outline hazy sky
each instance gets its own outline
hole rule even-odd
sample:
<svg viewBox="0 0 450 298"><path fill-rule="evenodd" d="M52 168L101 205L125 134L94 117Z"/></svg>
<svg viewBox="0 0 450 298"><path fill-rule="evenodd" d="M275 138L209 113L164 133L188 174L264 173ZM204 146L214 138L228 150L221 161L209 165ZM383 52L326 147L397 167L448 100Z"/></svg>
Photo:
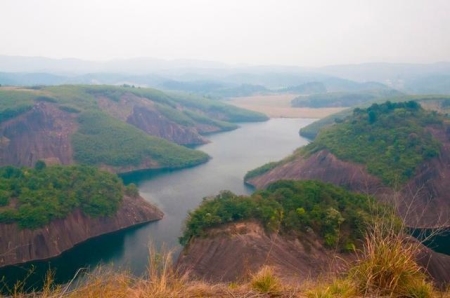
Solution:
<svg viewBox="0 0 450 298"><path fill-rule="evenodd" d="M450 61L450 0L306 0L148 0L0 0L0 27L2 31L0 42L0 55L42 56L56 58L72 57L93 60L107 60L115 58L150 57L168 59L194 59L218 61L234 64L275 64L309 66L333 64L372 62L421 62Z"/></svg>

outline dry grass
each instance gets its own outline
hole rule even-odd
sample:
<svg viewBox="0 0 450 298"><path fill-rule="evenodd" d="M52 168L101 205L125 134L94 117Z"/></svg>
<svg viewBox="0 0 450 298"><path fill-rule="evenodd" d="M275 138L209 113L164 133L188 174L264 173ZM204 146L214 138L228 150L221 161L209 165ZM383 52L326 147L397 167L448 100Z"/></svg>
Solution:
<svg viewBox="0 0 450 298"><path fill-rule="evenodd" d="M238 97L229 99L227 103L243 108L263 113L272 118L322 118L340 111L346 108L297 108L291 107L290 103L292 99L298 96L294 94L281 94L277 95L260 95L245 97Z"/></svg>
<svg viewBox="0 0 450 298"><path fill-rule="evenodd" d="M257 273L253 275L250 283L253 289L261 293L266 293L272 295L278 295L282 290L282 284L278 277L276 277L272 268L268 266L263 266Z"/></svg>
<svg viewBox="0 0 450 298"><path fill-rule="evenodd" d="M409 240L397 227L397 222L391 224L376 224L368 233L363 247L359 253L357 260L346 275L332 277L326 281L300 281L296 284L285 283L277 277L273 268L264 266L257 272L250 276L249 280L238 283L211 283L189 279L187 275L181 275L173 268L171 252L156 253L154 249L150 249L150 259L147 277L138 278L126 272L115 272L110 269L103 269L89 274L77 285L54 286L52 282L52 274L48 275L46 284L40 293L22 294L20 284L11 297L20 298L37 297L54 298L58 297L89 298L103 297L108 298L181 297L291 297L326 298L339 297L343 298L356 297L403 297L420 298L435 297L450 298L450 292L437 292L426 278L420 267L415 263L414 258L419 248L418 242Z"/></svg>
<svg viewBox="0 0 450 298"><path fill-rule="evenodd" d="M427 281L426 277L421 268L415 261L415 257L419 249L419 242L411 241L404 235L393 232L386 232L378 230L373 230L367 235L363 250L357 263L350 271L349 277L354 283L360 293L365 295L370 294L393 297L434 297L432 284Z"/></svg>

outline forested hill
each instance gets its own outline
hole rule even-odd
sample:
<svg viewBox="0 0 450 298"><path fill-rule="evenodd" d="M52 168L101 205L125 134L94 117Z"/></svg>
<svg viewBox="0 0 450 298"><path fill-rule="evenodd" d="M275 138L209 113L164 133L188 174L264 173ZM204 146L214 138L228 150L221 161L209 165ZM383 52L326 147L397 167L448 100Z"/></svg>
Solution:
<svg viewBox="0 0 450 298"><path fill-rule="evenodd" d="M435 112L425 111L416 101L393 103L389 102L381 104L374 104L366 109L357 108L353 111L353 115L341 123L324 130L315 140L303 149L304 153L311 154L320 150L327 150L342 160L354 162L366 165L368 172L382 179L385 184L392 185L403 183L412 177L418 165L431 158L436 157L439 153L441 145L425 127L430 126L442 126L444 118Z"/></svg>
<svg viewBox="0 0 450 298"><path fill-rule="evenodd" d="M92 167L82 166L58 166L46 167L45 163L39 161L34 168L17 168L9 166L0 168L0 223L12 223L17 222L21 228L34 229L41 227L56 219L64 218L76 208L80 208L82 212L91 217L108 216L115 214L119 207L125 194L132 196L139 196L137 189L134 185L125 187L116 175L98 170Z"/></svg>
<svg viewBox="0 0 450 298"><path fill-rule="evenodd" d="M68 166L48 166L39 160L34 168L23 167L19 168L9 166L0 168L0 252L0 267L34 260L47 259L56 256L78 244L90 238L140 224L162 219L163 213L156 207L152 205L139 196L137 187L133 184L125 186L117 175L100 170L94 167L76 165Z"/></svg>
<svg viewBox="0 0 450 298"><path fill-rule="evenodd" d="M352 115L341 122L321 130L316 139L306 146L298 149L295 153L281 161L268 164L249 172L245 178L246 182L260 188L280 179L294 179L301 180L316 179L346 187L351 190L372 194L383 200L392 200L409 225L417 227L434 227L448 224L446 220L450 214L450 187L446 180L450 170L448 166L450 159L450 131L447 117L434 111L425 110L415 101L408 102L374 104L366 109L355 109Z"/></svg>
<svg viewBox="0 0 450 298"><path fill-rule="evenodd" d="M354 102L349 105L351 108L342 111L328 116L312 123L300 129L300 135L312 140L316 137L321 129L332 125L338 122L340 122L347 117L351 116L355 108L360 108L365 109L374 103L381 104L386 101L395 102L417 101L424 109L437 111L443 114L448 114L450 111L450 96L446 95L435 95L431 94L425 95L412 95L390 96L388 91L385 94L385 98L371 99L365 103L359 102ZM332 92L325 101L331 104L335 104L335 99ZM350 98L346 98L346 100L351 101L351 96ZM338 101L336 104L341 104Z"/></svg>
<svg viewBox="0 0 450 298"><path fill-rule="evenodd" d="M200 206L189 214L181 241L186 246L177 263L177 268L181 273L189 272L190 276L215 281L236 281L256 271L264 265L271 266L285 278L296 277L291 280L311 279L334 271L332 264L338 259L348 260L355 248L359 246L370 224L376 221L377 205L369 196L349 192L340 187L316 181L277 181L264 190L260 190L249 196L241 196L225 191L213 198L205 199Z"/></svg>
<svg viewBox="0 0 450 298"><path fill-rule="evenodd" d="M65 86L20 88L6 87L0 88L0 165L31 166L38 160L44 160L48 163L70 164L77 163L100 166L119 172L153 168L176 168L194 165L208 160L207 154L178 145L196 145L208 142L204 135L209 133L230 130L238 127L232 122L263 121L267 119L265 115L241 109L204 98L178 93L167 94L153 89L144 89L127 86L123 87L107 86L83 86L67 85Z"/></svg>

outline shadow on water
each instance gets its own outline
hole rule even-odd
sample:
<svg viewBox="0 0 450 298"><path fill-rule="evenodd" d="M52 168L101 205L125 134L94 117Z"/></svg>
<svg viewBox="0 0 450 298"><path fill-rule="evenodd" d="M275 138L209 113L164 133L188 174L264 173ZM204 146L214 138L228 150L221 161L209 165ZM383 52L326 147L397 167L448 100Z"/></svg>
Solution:
<svg viewBox="0 0 450 298"><path fill-rule="evenodd" d="M140 182L149 180L162 175L170 175L171 173L178 172L178 171L191 168L192 167L186 167L188 168L176 169L156 169L137 171L129 173L121 174L118 176L121 178L125 185L132 183L137 184L141 183Z"/></svg>
<svg viewBox="0 0 450 298"><path fill-rule="evenodd" d="M411 231L412 235L421 241L423 241L423 244L430 248L436 252L445 254L450 256L450 229L441 231L437 233L432 230L427 230L418 229ZM427 239L424 242L423 239Z"/></svg>
<svg viewBox="0 0 450 298"><path fill-rule="evenodd" d="M13 288L17 281L25 281L24 290L29 291L42 288L45 277L48 272L54 272L54 283L61 284L67 283L72 280L81 267L81 272L86 272L100 265L110 264L114 267L114 260L124 258L124 254L126 238L132 237L147 226L155 223L148 223L133 227L116 232L96 237L88 240L63 253L59 256L48 260L36 261L0 268L0 276L2 279L0 286L1 292L6 293ZM126 262L119 267L127 268Z"/></svg>

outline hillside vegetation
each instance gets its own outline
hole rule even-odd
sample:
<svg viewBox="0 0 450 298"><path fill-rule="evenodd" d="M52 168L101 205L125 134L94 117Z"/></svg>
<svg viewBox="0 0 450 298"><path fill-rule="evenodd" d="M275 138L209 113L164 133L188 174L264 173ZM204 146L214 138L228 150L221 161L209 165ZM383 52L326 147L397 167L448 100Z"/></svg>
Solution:
<svg viewBox="0 0 450 298"><path fill-rule="evenodd" d="M292 107L309 107L313 108L334 107L349 107L359 105L382 98L387 98L401 95L402 93L392 89L382 89L378 90L371 90L356 92L334 92L314 94L306 96L300 96L293 99L291 103Z"/></svg>
<svg viewBox="0 0 450 298"><path fill-rule="evenodd" d="M368 172L380 178L385 184L393 187L400 186L413 176L417 167L425 161L437 156L440 151L441 145L426 128L431 126L440 127L444 124L445 116L441 115L434 111L426 111L415 101L393 103L388 101L382 104L374 104L366 109L356 108L352 115L326 128L322 129L316 138L307 146L297 149L294 154L278 162L271 162L246 173L245 180L261 175L291 160L300 155L310 155L321 150L327 150L340 159L365 165Z"/></svg>
<svg viewBox="0 0 450 298"><path fill-rule="evenodd" d="M74 156L76 161L82 164L95 165L105 164L115 166L124 166L129 165L138 166L147 156L158 162L159 165L166 167L175 168L191 166L208 160L208 155L202 152L188 149L172 143L166 140L148 135L141 131L133 128L131 125L117 121L110 116L99 112L84 112L79 115L78 120L80 124L80 128L72 137L72 142L75 150Z"/></svg>
<svg viewBox="0 0 450 298"><path fill-rule="evenodd" d="M370 210L375 204L371 198L363 195L351 193L337 186L316 181L279 181L270 185L266 190L258 191L250 196L238 196L228 191L223 192L213 198L205 199L199 207L189 214L182 237L180 239L181 244L186 245L192 237L199 237L207 235L207 229L231 222L254 219L260 221L266 229L273 232L292 233L306 232L311 229L324 238L324 244L328 247L338 247L343 250L351 250L354 246L355 240L361 238L370 219Z"/></svg>
<svg viewBox="0 0 450 298"><path fill-rule="evenodd" d="M426 110L435 110L444 114L450 112L450 96L440 95L404 95L402 96L397 96L378 99L374 99L362 104L353 104L348 106L363 108L368 108L371 104L376 103L380 104L388 100L391 102L404 102L413 100L421 104ZM313 140L317 135L321 129L332 125L336 123L342 122L343 119L352 115L353 109L349 108L316 121L300 129L300 135L309 139Z"/></svg>
<svg viewBox="0 0 450 298"><path fill-rule="evenodd" d="M55 219L64 218L76 208L80 208L85 214L93 217L113 215L118 208L126 190L129 194L136 195L135 187L131 186L126 189L122 182L116 175L85 166L56 166L46 167L44 162L38 162L35 168L26 168L4 167L0 168L0 223L12 223L17 222L21 228L34 229L45 225Z"/></svg>
<svg viewBox="0 0 450 298"><path fill-rule="evenodd" d="M369 173L381 178L385 184L393 186L403 183L413 175L417 166L423 162L439 154L440 144L424 127L432 125L442 125L443 118L436 113L423 110L417 102L410 101L401 103L395 103L387 102L383 104L374 104L366 109L355 109L352 116L341 123L322 131L315 140L304 148L305 152L312 153L324 149L328 150L340 159L365 164Z"/></svg>
<svg viewBox="0 0 450 298"><path fill-rule="evenodd" d="M73 159L78 163L90 165L103 165L115 167L140 166L159 168L177 168L195 165L207 161L209 157L204 153L177 145L197 145L205 142L201 135L206 133L231 130L239 127L232 122L261 121L267 120L266 116L205 98L179 93L166 93L152 89L110 86L62 85L62 86L18 88L0 88L0 125L6 121L14 119L31 110L37 105L56 107L69 115L63 119L53 120L56 124L60 121L69 121L76 120L77 128L70 138L73 148ZM4 137L11 138L10 129ZM74 127L72 123L65 127ZM0 141L3 133L0 129Z"/></svg>

